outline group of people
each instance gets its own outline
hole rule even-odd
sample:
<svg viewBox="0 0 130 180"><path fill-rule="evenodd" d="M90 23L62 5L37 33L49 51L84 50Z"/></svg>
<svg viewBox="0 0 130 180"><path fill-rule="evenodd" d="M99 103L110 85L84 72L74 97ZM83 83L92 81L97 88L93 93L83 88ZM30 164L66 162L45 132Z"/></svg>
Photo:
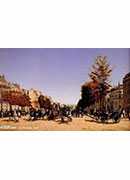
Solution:
<svg viewBox="0 0 130 180"><path fill-rule="evenodd" d="M44 109L45 108L37 109L31 107L27 112L25 111L19 110L13 109L15 110L6 111L8 110L4 111L0 111L0 118L4 118L10 120L14 120L12 121L18 122L21 117L26 120L31 121L46 119L49 120L54 120L59 118L62 121L60 122L72 121L71 115L72 117L72 112L70 108L65 105L61 107L53 107L52 109L52 107Z"/></svg>
<svg viewBox="0 0 130 180"><path fill-rule="evenodd" d="M0 111L0 118L6 118L7 119L8 117L8 120L15 120L13 121L18 122L19 118L22 118L20 117L26 114L26 113L19 110L9 110L11 111L5 110L7 111Z"/></svg>
<svg viewBox="0 0 130 180"><path fill-rule="evenodd" d="M100 120L102 123L109 122L107 121L111 119L113 122L114 123L115 122L116 123L120 122L121 117L125 118L125 117L130 119L127 115L125 111L121 108L117 109L119 110L113 110L110 112L104 110L102 111L97 111L92 113L92 115L94 115L97 121L98 120Z"/></svg>
<svg viewBox="0 0 130 180"><path fill-rule="evenodd" d="M49 108L45 109L43 108L41 109L37 109L37 110L33 108L31 108L28 114L28 120L33 120L31 121L35 120L44 119L51 120L60 119L61 122L72 121L71 115L72 117L72 112L70 108L64 105L64 106L56 108Z"/></svg>
<svg viewBox="0 0 130 180"><path fill-rule="evenodd" d="M45 109L44 108L38 109L30 108L29 111L25 112L27 111L16 110L16 109L8 111L0 111L0 118L5 118L9 120L14 120L12 121L18 122L21 117L29 121L42 120L42 119L53 120L60 119L61 122L65 122L72 121L72 117L77 118L82 118L85 116L92 116L96 121L104 123L109 121L109 119L112 119L113 122L117 123L120 121L121 117L126 117L126 115L129 119L130 121L130 113L127 112L127 114L123 109L113 110L112 112L102 111L91 111L88 113L87 111L83 111L80 109L72 109L69 107L65 105L57 107L57 106Z"/></svg>

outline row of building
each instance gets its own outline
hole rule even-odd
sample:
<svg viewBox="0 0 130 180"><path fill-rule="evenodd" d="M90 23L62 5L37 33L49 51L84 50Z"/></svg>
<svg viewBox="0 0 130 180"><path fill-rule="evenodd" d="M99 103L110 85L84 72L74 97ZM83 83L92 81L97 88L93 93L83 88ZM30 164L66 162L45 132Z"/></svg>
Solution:
<svg viewBox="0 0 130 180"><path fill-rule="evenodd" d="M10 107L9 103L4 101L2 97L2 94L6 92L10 92L12 91L16 93L17 94L21 93L24 94L25 94L30 98L31 106L35 108L39 108L39 106L38 99L41 94L42 96L42 92L38 90L32 89L28 90L24 89L21 87L20 86L20 85L16 83L12 83L8 81L7 80L4 75L0 75L0 111L3 110L9 110L10 108ZM17 106L19 105L13 105L12 107L17 109L18 107L19 109L22 108ZM25 109L27 109L30 107L25 107Z"/></svg>
<svg viewBox="0 0 130 180"><path fill-rule="evenodd" d="M128 73L123 79L123 84L118 84L118 86L111 89L110 93L108 94L110 102L111 105L113 109L117 109L121 108L127 111L130 111L130 73Z"/></svg>

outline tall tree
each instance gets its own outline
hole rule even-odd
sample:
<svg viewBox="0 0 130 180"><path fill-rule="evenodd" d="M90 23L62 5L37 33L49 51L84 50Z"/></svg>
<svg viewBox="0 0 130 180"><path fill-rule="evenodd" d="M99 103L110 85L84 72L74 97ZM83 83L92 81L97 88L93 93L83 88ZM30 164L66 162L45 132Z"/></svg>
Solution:
<svg viewBox="0 0 130 180"><path fill-rule="evenodd" d="M40 95L38 99L39 105L40 103L40 108L44 108L47 109L51 108L51 102L49 98L42 95Z"/></svg>
<svg viewBox="0 0 130 180"><path fill-rule="evenodd" d="M93 81L97 81L99 84L98 88L99 94L100 105L100 109L103 110L104 107L105 97L108 91L111 86L110 84L109 77L110 77L112 72L112 68L110 66L110 64L109 64L106 56L97 56L96 61L95 59L95 63L92 67L91 73L89 75L92 80Z"/></svg>

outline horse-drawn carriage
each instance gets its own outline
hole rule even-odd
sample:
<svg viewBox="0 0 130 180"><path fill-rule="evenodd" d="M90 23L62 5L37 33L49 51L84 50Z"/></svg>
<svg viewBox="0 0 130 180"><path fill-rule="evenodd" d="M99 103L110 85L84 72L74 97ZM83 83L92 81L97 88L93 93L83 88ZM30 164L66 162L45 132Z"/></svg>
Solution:
<svg viewBox="0 0 130 180"><path fill-rule="evenodd" d="M120 122L123 111L121 110L117 111L119 110L115 111L114 111L110 113L104 111L100 112L98 112L94 113L94 118L95 118L97 122L106 123L112 122L113 123L119 123Z"/></svg>

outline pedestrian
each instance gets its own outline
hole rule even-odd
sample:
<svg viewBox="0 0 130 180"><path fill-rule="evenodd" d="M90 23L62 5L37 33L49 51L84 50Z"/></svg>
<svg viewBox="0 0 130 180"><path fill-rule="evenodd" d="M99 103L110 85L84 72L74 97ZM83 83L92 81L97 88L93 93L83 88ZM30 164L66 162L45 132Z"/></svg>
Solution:
<svg viewBox="0 0 130 180"><path fill-rule="evenodd" d="M19 120L16 110L14 110L13 113L13 120L16 122L20 121Z"/></svg>

